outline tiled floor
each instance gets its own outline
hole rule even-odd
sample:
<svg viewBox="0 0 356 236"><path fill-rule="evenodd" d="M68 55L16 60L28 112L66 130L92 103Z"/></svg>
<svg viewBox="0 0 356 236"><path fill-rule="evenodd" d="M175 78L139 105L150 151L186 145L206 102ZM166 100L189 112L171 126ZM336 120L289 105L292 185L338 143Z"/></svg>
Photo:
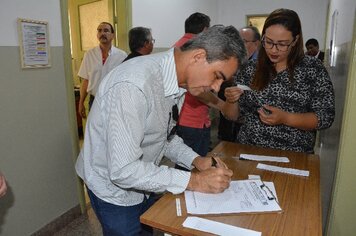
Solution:
<svg viewBox="0 0 356 236"><path fill-rule="evenodd" d="M95 215L92 209L89 206L87 213L82 215L78 218L73 221L64 228L53 235L56 236L100 236L104 235L102 233L100 224Z"/></svg>

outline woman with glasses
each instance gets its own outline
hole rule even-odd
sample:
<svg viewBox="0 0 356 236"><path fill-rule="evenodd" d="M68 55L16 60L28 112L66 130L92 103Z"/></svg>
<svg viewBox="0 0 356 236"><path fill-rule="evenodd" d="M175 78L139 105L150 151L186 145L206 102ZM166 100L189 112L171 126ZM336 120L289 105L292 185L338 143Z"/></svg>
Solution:
<svg viewBox="0 0 356 236"><path fill-rule="evenodd" d="M239 85L249 86L251 90L243 90L235 86L227 89L225 93L228 102L236 102L244 122L237 136L237 141L240 143L300 152L313 153L315 143L316 131L330 127L333 122L335 111L333 86L327 71L320 61L312 57L305 56L303 50L303 39L300 19L295 11L287 9L277 9L270 14L265 22L262 33L262 42L257 61L249 61L238 73L235 82ZM241 92L234 95L237 89Z"/></svg>

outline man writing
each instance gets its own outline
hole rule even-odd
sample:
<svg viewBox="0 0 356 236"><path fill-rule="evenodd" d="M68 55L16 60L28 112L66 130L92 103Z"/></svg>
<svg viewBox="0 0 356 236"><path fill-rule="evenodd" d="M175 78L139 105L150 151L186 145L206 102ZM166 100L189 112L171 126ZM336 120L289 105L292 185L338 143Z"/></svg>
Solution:
<svg viewBox="0 0 356 236"><path fill-rule="evenodd" d="M93 102L99 85L104 76L108 74L111 70L117 66L126 58L127 54L123 51L111 45L114 38L114 28L109 22L103 22L99 24L97 31L97 38L100 42L98 46L87 51L84 56L81 66L79 70L78 75L82 80L80 91L80 98L78 108L78 113L83 117L81 118L86 118L86 115L84 103L86 97L88 93L90 94L89 105L89 110Z"/></svg>
<svg viewBox="0 0 356 236"><path fill-rule="evenodd" d="M154 203L151 193L159 193L167 191L177 194L182 192L186 189L209 193L219 193L228 188L231 179L232 173L221 160L217 159L217 168L212 166L212 159L201 157L190 148L184 144L181 138L174 134L174 120L172 108L177 102L180 96L187 90L195 96L211 90L218 91L222 82L231 78L245 57L245 48L237 30L233 27L216 26L207 30L179 48L173 48L166 52L146 56L141 58L134 63L124 63L117 67L102 81L94 102L87 124L83 147L76 163L76 170L78 174L84 181L87 187L92 206L102 226L104 235L137 235L141 232L140 215ZM198 171L190 172L184 171L159 165L163 155L172 161L190 169L195 167Z"/></svg>

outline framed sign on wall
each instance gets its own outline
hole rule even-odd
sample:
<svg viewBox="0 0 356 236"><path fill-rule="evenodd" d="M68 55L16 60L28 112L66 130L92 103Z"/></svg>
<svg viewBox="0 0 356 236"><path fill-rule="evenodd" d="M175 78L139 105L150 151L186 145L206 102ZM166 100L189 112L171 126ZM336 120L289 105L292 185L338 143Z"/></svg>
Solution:
<svg viewBox="0 0 356 236"><path fill-rule="evenodd" d="M18 18L18 29L20 49L21 67L24 68L43 68L51 66L50 59L50 48L49 44L48 23L43 21L30 20Z"/></svg>
<svg viewBox="0 0 356 236"><path fill-rule="evenodd" d="M264 14L266 15L247 15L246 18L246 25L248 26L252 26L256 27L259 31L260 34L262 34L262 31L266 18L267 20L268 14Z"/></svg>

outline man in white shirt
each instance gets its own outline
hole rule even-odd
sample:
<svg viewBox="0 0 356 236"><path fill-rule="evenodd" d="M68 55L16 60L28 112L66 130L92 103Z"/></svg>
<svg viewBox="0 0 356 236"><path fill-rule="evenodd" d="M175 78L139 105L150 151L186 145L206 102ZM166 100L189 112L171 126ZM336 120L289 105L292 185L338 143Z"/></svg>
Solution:
<svg viewBox="0 0 356 236"><path fill-rule="evenodd" d="M167 191L175 194L182 193L185 189L209 193L218 193L224 191L230 184L232 173L221 160L217 158L217 164L212 167L214 163L212 158L205 158L200 156L189 147L185 145L180 137L175 135L176 105L179 99L187 89L194 97L210 90L218 91L222 82L231 78L246 56L244 44L237 30L233 27L214 26L179 48L173 48L168 51L129 60L112 70L101 83L88 118L83 147L79 155L76 165L77 174L83 179L87 187L92 206L102 226L104 235L139 235L142 230L139 218L141 214L153 204L154 199L151 193L161 193ZM189 172L158 165L164 155L173 162L190 169L195 167L198 171Z"/></svg>
<svg viewBox="0 0 356 236"><path fill-rule="evenodd" d="M95 97L97 90L102 79L114 68L123 62L123 60L127 57L127 53L111 45L114 38L114 28L109 22L103 22L99 24L97 31L97 39L100 41L99 46L93 48L87 51L84 56L81 66L79 70L78 75L82 80L80 91L80 97L78 109L78 113L83 117L81 118L86 118L85 108L84 103L86 97L88 93L90 94L89 107L90 108Z"/></svg>

